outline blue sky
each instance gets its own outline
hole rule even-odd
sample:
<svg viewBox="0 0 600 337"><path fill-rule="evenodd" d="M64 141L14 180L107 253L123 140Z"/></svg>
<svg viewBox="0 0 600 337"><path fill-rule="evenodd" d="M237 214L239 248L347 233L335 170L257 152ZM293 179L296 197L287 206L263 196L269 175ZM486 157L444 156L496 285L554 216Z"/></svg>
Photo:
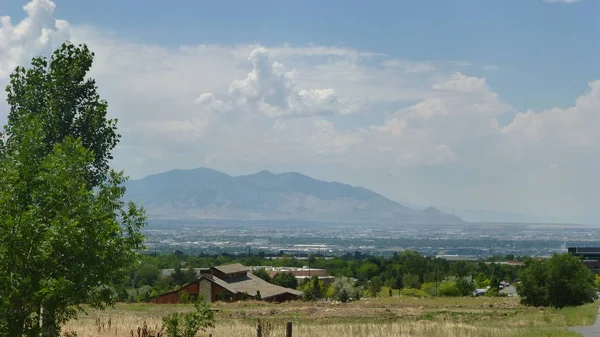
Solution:
<svg viewBox="0 0 600 337"><path fill-rule="evenodd" d="M513 105L521 109L541 109L553 106L567 107L573 103L573 98L585 90L587 82L600 77L600 44L596 43L600 33L600 1L587 0L572 4L548 3L541 0L475 0L365 1L247 1L172 1L110 0L90 2L64 0L57 3L56 16L75 24L93 25L118 32L121 37L151 43L176 46L187 44L233 44L255 42L266 45L276 45L286 41L295 44L339 45L417 60L463 60L477 64L498 66L502 71L479 70L476 75L485 76L491 86ZM21 7L28 1L0 0L0 7L16 18L23 17ZM548 81L548 78L560 78L560 81Z"/></svg>
<svg viewBox="0 0 600 337"><path fill-rule="evenodd" d="M114 163L135 178L170 169L206 166L237 175L267 169L277 172L299 171L321 179L341 181L371 188L395 200L460 209L486 209L548 216L561 222L590 217L600 200L600 181L595 177L600 169L600 114L600 1L489 0L349 1L150 1L0 0L0 15L10 15L10 23L0 28L0 83L4 85L11 69L18 64L26 65L33 55L46 53L66 39L87 43L98 55L92 72L119 123L124 137ZM7 107L0 105L0 119L6 115Z"/></svg>

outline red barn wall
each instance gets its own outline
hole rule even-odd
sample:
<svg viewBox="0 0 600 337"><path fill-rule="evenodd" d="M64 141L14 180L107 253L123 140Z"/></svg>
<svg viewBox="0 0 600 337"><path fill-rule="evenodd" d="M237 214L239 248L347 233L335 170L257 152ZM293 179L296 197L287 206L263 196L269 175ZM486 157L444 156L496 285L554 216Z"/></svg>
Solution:
<svg viewBox="0 0 600 337"><path fill-rule="evenodd" d="M192 296L198 296L198 283L196 282L176 291L154 297L150 299L149 303L166 304L180 304L179 296L181 292L188 292Z"/></svg>

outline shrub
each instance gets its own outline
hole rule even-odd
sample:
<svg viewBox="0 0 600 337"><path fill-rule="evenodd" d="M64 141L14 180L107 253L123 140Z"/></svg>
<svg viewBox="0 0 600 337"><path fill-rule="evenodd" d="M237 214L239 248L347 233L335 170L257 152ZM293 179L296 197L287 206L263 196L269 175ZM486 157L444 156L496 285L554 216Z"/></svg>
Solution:
<svg viewBox="0 0 600 337"><path fill-rule="evenodd" d="M421 285L421 290L430 295L431 296L436 296L436 283L434 282L426 282ZM439 294L439 290L438 288L438 292Z"/></svg>
<svg viewBox="0 0 600 337"><path fill-rule="evenodd" d="M375 276L367 283L367 287L368 291L372 297L377 297L378 292L381 291L382 285L382 283L379 277Z"/></svg>
<svg viewBox="0 0 600 337"><path fill-rule="evenodd" d="M190 295L187 291L183 291L179 293L179 299L180 303L185 304L189 303L190 299Z"/></svg>
<svg viewBox="0 0 600 337"><path fill-rule="evenodd" d="M484 296L491 297L507 297L508 295L508 294L500 292L499 291L497 288L490 288L485 294Z"/></svg>
<svg viewBox="0 0 600 337"><path fill-rule="evenodd" d="M417 289L420 288L421 284L419 281L419 277L418 275L410 274L404 274L402 277L402 283L404 287L409 288L413 288Z"/></svg>
<svg viewBox="0 0 600 337"><path fill-rule="evenodd" d="M402 296L406 296L423 298L424 297L429 297L430 295L424 291L420 289L408 288L403 288L400 293L401 293Z"/></svg>
<svg viewBox="0 0 600 337"><path fill-rule="evenodd" d="M457 297L462 295L457 287L457 282L455 281L444 281L439 285L438 290L438 294L439 296L450 297Z"/></svg>
<svg viewBox="0 0 600 337"><path fill-rule="evenodd" d="M166 332L166 336L171 337L195 337L200 330L205 331L206 329L214 327L215 315L208 302L201 296L195 303L195 311L190 313L185 313L185 314L177 312L164 317L163 318L163 326Z"/></svg>
<svg viewBox="0 0 600 337"><path fill-rule="evenodd" d="M475 279L476 285L476 287L481 289L490 286L490 281L484 273L480 272L479 272L476 277Z"/></svg>
<svg viewBox="0 0 600 337"><path fill-rule="evenodd" d="M332 286L332 297L337 300L342 302L346 302L350 300L356 300L360 299L361 289L357 286L355 281L349 278L345 277L336 278Z"/></svg>

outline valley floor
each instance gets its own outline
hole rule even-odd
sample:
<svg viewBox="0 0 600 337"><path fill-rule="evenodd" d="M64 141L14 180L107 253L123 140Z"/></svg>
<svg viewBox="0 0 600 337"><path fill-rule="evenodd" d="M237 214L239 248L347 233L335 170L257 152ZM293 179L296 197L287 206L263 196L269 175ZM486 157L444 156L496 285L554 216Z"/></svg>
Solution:
<svg viewBox="0 0 600 337"><path fill-rule="evenodd" d="M401 297L366 299L346 304L335 304L294 302L275 304L260 302L218 303L213 306L218 310L216 327L205 333L211 333L213 337L256 337L256 326L260 318L265 327L263 337L285 336L285 322L290 321L294 323L294 337L332 337L336 336L361 337L417 337L522 336L580 336L566 329L571 326L586 326L594 323L598 310L597 304L558 310L526 307L518 304L518 298L430 298L422 299ZM76 331L79 337L126 337L137 336L137 329L145 323L150 327L160 326L162 317L174 311L191 311L192 305L119 304L114 308L102 312L89 310L89 314L67 324L64 331Z"/></svg>

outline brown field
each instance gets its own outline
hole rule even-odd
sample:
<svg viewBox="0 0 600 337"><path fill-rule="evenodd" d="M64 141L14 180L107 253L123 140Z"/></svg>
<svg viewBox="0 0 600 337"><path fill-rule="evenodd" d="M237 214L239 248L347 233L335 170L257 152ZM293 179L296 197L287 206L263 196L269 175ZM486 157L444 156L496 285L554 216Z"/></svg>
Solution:
<svg viewBox="0 0 600 337"><path fill-rule="evenodd" d="M366 299L348 304L335 304L294 302L279 304L271 304L262 302L218 303L213 306L218 310L216 327L203 334L211 333L215 337L247 337L256 336L256 326L258 318L265 323L264 337L285 336L285 322L294 321L294 337L332 337L336 336L361 337L373 337L412 336L416 337L443 336L503 336L579 336L566 330L568 326L590 325L595 321L598 305L593 304L582 307L558 310L526 307L519 305L517 298L436 298L422 299L393 297L395 298ZM131 332L146 323L151 327L160 327L162 316L175 311L188 311L192 309L191 305L120 304L103 312L91 311L68 324L63 331L76 331L79 337L131 337Z"/></svg>

